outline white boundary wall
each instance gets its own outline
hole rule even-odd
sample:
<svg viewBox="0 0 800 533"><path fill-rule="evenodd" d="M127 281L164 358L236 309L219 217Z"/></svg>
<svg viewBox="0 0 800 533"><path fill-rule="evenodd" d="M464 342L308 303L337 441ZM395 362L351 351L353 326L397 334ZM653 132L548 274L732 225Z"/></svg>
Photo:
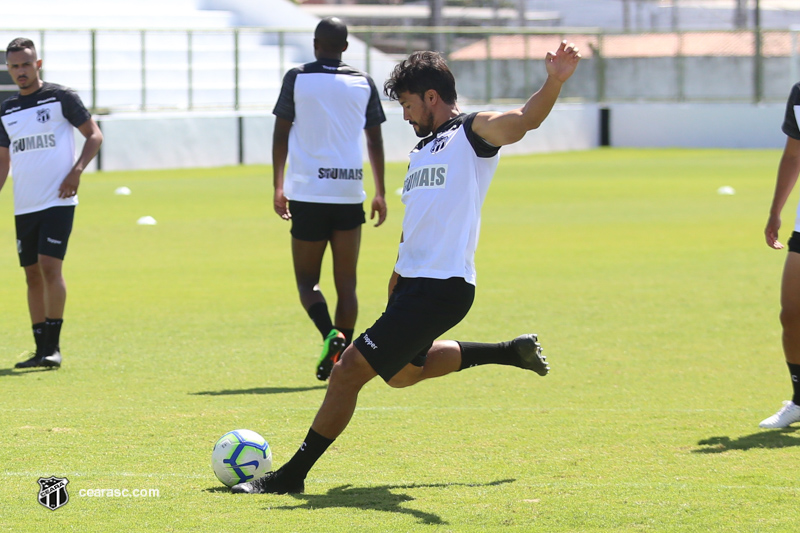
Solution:
<svg viewBox="0 0 800 533"><path fill-rule="evenodd" d="M610 110L610 138L612 146L625 147L682 147L705 148L782 148L787 137L781 131L786 104L674 104L615 104L607 106Z"/></svg>
<svg viewBox="0 0 800 533"><path fill-rule="evenodd" d="M102 170L132 170L207 167L246 164L271 164L271 142L274 119L271 113L264 111L235 114L231 112L115 115L97 117L105 137L101 155ZM618 147L770 148L782 148L786 137L780 130L785 108L784 104L609 104L611 146ZM540 129L530 132L521 142L503 148L501 153L505 155L593 149L599 145L600 129L600 106L596 104L558 104ZM401 108L393 103L386 103L387 122L383 126L386 161L405 162L409 151L418 141L411 127L403 120ZM466 112L488 109L502 111L515 106L486 106L475 108L466 105L462 110ZM89 170L97 170L95 161Z"/></svg>
<svg viewBox="0 0 800 533"><path fill-rule="evenodd" d="M204 167L234 165L239 164L240 152L239 143L241 138L241 159L244 164L271 164L272 136L274 117L270 112L234 113L195 113L113 115L94 117L99 121L105 138L102 149L101 162L103 170L129 170ZM521 143L503 149L503 154L589 149L597 145L597 105L558 105L541 129L530 133ZM401 108L395 104L386 104L387 121L382 128L386 160L390 162L406 162L408 153L419 140L408 123L403 120ZM494 106L497 110L511 109L512 105L501 108ZM462 111L471 112L472 108L465 107Z"/></svg>

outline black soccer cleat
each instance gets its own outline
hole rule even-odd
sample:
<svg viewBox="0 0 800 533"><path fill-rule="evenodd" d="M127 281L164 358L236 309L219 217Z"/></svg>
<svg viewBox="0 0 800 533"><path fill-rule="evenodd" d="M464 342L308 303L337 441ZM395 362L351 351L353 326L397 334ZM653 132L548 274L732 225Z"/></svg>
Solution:
<svg viewBox="0 0 800 533"><path fill-rule="evenodd" d="M241 483L231 487L231 493L262 494L287 494L300 493L304 492L304 480L288 480L282 468L276 471L269 472L264 476L247 483Z"/></svg>
<svg viewBox="0 0 800 533"><path fill-rule="evenodd" d="M538 338L536 334L526 334L518 337L511 341L512 346L519 357L518 365L520 368L532 370L541 376L547 375L550 369L545 357L542 353L541 345L538 342Z"/></svg>
<svg viewBox="0 0 800 533"><path fill-rule="evenodd" d="M50 355L42 358L40 362L39 366L53 368L58 368L61 366L62 358L61 352L57 349Z"/></svg>
<svg viewBox="0 0 800 533"><path fill-rule="evenodd" d="M25 355L30 355L30 358L24 361L19 362L15 364L15 368L23 369L26 368L32 368L40 366L41 358L37 353L33 352L29 352Z"/></svg>

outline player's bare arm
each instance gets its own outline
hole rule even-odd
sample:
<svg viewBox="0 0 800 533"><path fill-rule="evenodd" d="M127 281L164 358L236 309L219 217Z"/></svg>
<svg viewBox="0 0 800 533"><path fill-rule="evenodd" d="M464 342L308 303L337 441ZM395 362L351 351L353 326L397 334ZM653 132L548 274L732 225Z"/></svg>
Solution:
<svg viewBox="0 0 800 533"><path fill-rule="evenodd" d="M375 227L379 226L385 221L387 214L387 207L385 199L384 168L384 152L381 126L379 125L364 129L366 137L368 154L372 170L375 188L375 195L372 201L370 219L374 220L376 213L378 217Z"/></svg>
<svg viewBox="0 0 800 533"><path fill-rule="evenodd" d="M5 183L10 170L10 153L8 149L4 147L0 147L0 189L1 191Z"/></svg>
<svg viewBox="0 0 800 533"><path fill-rule="evenodd" d="M89 119L77 128L85 138L85 142L80 155L70 171L62 182L59 188L59 198L65 198L76 196L80 182L80 178L86 167L98 153L103 140L103 136L99 127L93 119Z"/></svg>
<svg viewBox="0 0 800 533"><path fill-rule="evenodd" d="M767 245L774 249L783 249L784 245L778 241L778 234L781 224L781 212L797 181L800 170L800 140L788 137L779 166L776 186L767 224L765 230L765 237Z"/></svg>
<svg viewBox="0 0 800 533"><path fill-rule="evenodd" d="M581 58L579 50L572 44L563 41L555 52L547 52L545 60L545 64L548 76L541 88L520 108L503 113L483 112L478 114L473 123L473 131L488 142L496 146L512 144L521 140L528 131L538 128L549 114L560 93L563 83L567 81L574 72Z"/></svg>
<svg viewBox="0 0 800 533"><path fill-rule="evenodd" d="M289 220L291 216L288 205L288 200L284 194L284 178L286 162L288 157L288 150L289 134L292 126L292 122L276 116L273 137L273 147L272 151L273 165L273 175L274 195L273 204L275 212L284 220Z"/></svg>

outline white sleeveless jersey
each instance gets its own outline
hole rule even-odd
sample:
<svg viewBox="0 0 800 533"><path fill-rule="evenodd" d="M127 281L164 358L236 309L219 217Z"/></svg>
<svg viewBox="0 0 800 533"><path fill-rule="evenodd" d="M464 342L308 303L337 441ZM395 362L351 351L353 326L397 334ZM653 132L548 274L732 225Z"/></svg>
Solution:
<svg viewBox="0 0 800 533"><path fill-rule="evenodd" d="M273 112L276 116L294 122L289 135L289 163L284 182L284 193L289 200L318 203L351 204L363 202L366 196L363 186L363 159L361 139L363 130L380 124L386 120L374 82L369 76L337 60L322 59L290 70L284 78L280 95Z"/></svg>
<svg viewBox="0 0 800 533"><path fill-rule="evenodd" d="M796 83L792 89L787 103L785 116L782 130L786 135L795 139L800 140L800 128L798 125L800 122L800 83ZM800 232L800 204L798 204L797 212L794 229L795 232Z"/></svg>
<svg viewBox="0 0 800 533"><path fill-rule="evenodd" d="M29 95L16 95L4 101L0 107L0 145L9 149L12 168L15 215L27 214L56 206L69 206L78 204L77 196L59 199L59 187L75 163L75 144L73 128L83 125L91 116L75 92L59 85L45 82L39 90Z"/></svg>
<svg viewBox="0 0 800 533"><path fill-rule="evenodd" d="M423 277L439 279L459 277L474 285L476 281L474 258L479 236L481 208L499 160L499 148L491 145L471 131L475 114L462 114L445 123L433 134L419 143L410 154L410 163L403 187L402 200L405 205L403 224L403 241L400 245L395 271L402 276L409 278Z"/></svg>

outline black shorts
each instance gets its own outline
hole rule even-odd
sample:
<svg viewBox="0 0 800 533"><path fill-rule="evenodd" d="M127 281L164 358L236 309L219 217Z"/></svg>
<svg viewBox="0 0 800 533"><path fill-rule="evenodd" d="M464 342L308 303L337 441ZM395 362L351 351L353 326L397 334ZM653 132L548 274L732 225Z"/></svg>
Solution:
<svg viewBox="0 0 800 533"><path fill-rule="evenodd" d="M39 254L57 258L63 260L66 254L68 241L73 225L75 206L56 206L41 211L15 216L18 255L21 267L26 267L37 263Z"/></svg>
<svg viewBox="0 0 800 533"><path fill-rule="evenodd" d="M800 253L800 232L794 231L788 242L788 247L790 252Z"/></svg>
<svg viewBox="0 0 800 533"><path fill-rule="evenodd" d="M359 337L353 343L373 368L387 382L409 363L419 366L424 365L427 353L434 341L461 321L466 315L474 301L475 287L461 278L440 279L422 278L404 278L400 277L388 302L386 309L379 319Z"/></svg>
<svg viewBox="0 0 800 533"><path fill-rule="evenodd" d="M346 231L354 229L365 223L365 214L362 204L335 204L302 202L293 200L289 202L292 223L291 235L298 240L309 241L315 241L328 240L331 236L333 231Z"/></svg>

